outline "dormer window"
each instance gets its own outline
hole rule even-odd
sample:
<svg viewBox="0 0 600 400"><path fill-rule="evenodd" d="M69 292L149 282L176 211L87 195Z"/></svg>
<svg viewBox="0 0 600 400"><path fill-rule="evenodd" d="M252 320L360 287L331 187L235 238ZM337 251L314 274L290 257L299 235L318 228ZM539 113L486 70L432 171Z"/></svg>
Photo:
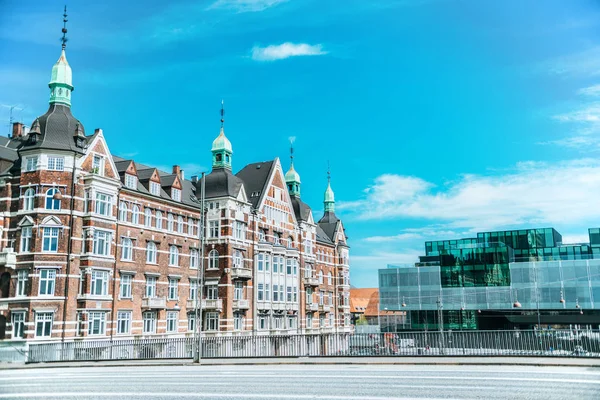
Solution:
<svg viewBox="0 0 600 400"><path fill-rule="evenodd" d="M98 155L94 155L93 157L92 168L92 173L102 176L103 176L104 172L104 159L102 156Z"/></svg>
<svg viewBox="0 0 600 400"><path fill-rule="evenodd" d="M38 157L36 156L32 157L27 157L26 160L25 172L35 171L37 169L37 165Z"/></svg>
<svg viewBox="0 0 600 400"><path fill-rule="evenodd" d="M133 175L129 174L125 174L125 186L128 188L133 189L137 189L137 177Z"/></svg>
<svg viewBox="0 0 600 400"><path fill-rule="evenodd" d="M177 201L181 201L181 190L173 188L171 191L172 192L172 196L173 200Z"/></svg>
<svg viewBox="0 0 600 400"><path fill-rule="evenodd" d="M150 182L150 190L151 194L158 196L160 195L160 191L161 187L159 183L154 182Z"/></svg>
<svg viewBox="0 0 600 400"><path fill-rule="evenodd" d="M64 171L64 157L54 157L50 156L49 158L48 156L48 170L59 171Z"/></svg>

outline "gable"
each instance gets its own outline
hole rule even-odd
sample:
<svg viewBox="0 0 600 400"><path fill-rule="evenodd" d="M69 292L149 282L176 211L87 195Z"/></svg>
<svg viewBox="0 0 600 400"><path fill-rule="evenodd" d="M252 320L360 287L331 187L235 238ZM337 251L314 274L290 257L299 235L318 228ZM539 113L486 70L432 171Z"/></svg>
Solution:
<svg viewBox="0 0 600 400"><path fill-rule="evenodd" d="M131 161L128 166L126 170L127 175L128 174L137 176L137 168L135 167L135 163L132 161Z"/></svg>
<svg viewBox="0 0 600 400"><path fill-rule="evenodd" d="M270 207L280 212L284 212L286 215L285 222L293 224L297 224L297 223L291 200L285 184L283 184L284 180L283 172L278 158L276 158L274 166L271 171L266 188L265 193L262 197L260 202L257 208L262 208L263 215L269 213L264 207Z"/></svg>
<svg viewBox="0 0 600 400"><path fill-rule="evenodd" d="M87 172L92 172L93 168L93 161L94 155L99 155L103 157L104 161L104 170L102 175L105 177L119 180L118 171L108 148L101 130L98 130L88 147L85 154L78 162L81 169Z"/></svg>

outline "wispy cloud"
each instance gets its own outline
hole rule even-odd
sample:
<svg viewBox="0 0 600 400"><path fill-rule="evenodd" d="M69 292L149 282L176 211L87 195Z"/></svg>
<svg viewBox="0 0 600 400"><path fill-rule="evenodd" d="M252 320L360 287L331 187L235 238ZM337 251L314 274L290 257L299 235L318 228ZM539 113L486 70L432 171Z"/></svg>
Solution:
<svg viewBox="0 0 600 400"><path fill-rule="evenodd" d="M458 236L464 236L466 232L459 232L452 230L437 229L433 226L426 226L428 227L416 228L410 228L402 230L402 232L398 234L389 236L373 236L362 239L366 242L373 243L383 243L398 244L402 242L407 243L417 242L430 239L455 238Z"/></svg>
<svg viewBox="0 0 600 400"><path fill-rule="evenodd" d="M595 76L600 74L600 46L596 46L585 50L558 58L544 63L541 67L551 74L566 76Z"/></svg>
<svg viewBox="0 0 600 400"><path fill-rule="evenodd" d="M209 5L209 9L226 9L233 10L240 13L245 12L257 12L262 11L275 6L282 3L286 2L288 0L218 0L210 6Z"/></svg>
<svg viewBox="0 0 600 400"><path fill-rule="evenodd" d="M581 95L590 96L600 96L600 84L580 89L577 93Z"/></svg>
<svg viewBox="0 0 600 400"><path fill-rule="evenodd" d="M329 52L324 51L321 44L313 45L302 43L297 44L288 42L277 45L272 45L264 47L256 46L252 48L251 55L252 59L258 61L272 61L284 59L291 57L302 56L310 56L323 55Z"/></svg>

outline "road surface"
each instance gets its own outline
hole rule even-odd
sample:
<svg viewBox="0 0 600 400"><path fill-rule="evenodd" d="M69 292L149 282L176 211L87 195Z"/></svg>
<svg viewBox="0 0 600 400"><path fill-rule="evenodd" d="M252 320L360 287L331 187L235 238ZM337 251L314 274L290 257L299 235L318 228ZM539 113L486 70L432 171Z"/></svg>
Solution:
<svg viewBox="0 0 600 400"><path fill-rule="evenodd" d="M455 399L557 399L600 400L600 369L576 367L411 365L272 365L238 366L191 366L156 366L25 369L0 371L0 399L166 399L260 399L303 400L307 399L344 400Z"/></svg>

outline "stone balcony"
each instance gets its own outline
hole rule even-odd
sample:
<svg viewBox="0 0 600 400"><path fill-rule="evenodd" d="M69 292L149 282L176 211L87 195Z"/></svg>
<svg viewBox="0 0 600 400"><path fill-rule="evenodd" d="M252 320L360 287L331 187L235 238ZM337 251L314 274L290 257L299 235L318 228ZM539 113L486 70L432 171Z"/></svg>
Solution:
<svg viewBox="0 0 600 400"><path fill-rule="evenodd" d="M203 299L202 302L202 309L213 310L222 310L223 306L222 305L222 299ZM190 309L194 309L196 305L196 301L194 300L187 300L186 307L186 308Z"/></svg>
<svg viewBox="0 0 600 400"><path fill-rule="evenodd" d="M331 310L331 306L329 305L321 305L320 307L320 311L326 312L330 312Z"/></svg>
<svg viewBox="0 0 600 400"><path fill-rule="evenodd" d="M304 285L307 286L317 286L319 285L319 281L318 278L314 277L310 277L304 276L303 279Z"/></svg>
<svg viewBox="0 0 600 400"><path fill-rule="evenodd" d="M306 306L306 310L309 311L313 312L314 311L318 311L318 307L319 307L317 303L307 303Z"/></svg>
<svg viewBox="0 0 600 400"><path fill-rule="evenodd" d="M162 296L164 297L146 297L142 298L142 302L141 307L144 309L165 309L166 307L166 297Z"/></svg>
<svg viewBox="0 0 600 400"><path fill-rule="evenodd" d="M15 269L16 265L16 254L13 248L7 247L0 251L0 266L3 266L7 268Z"/></svg>
<svg viewBox="0 0 600 400"><path fill-rule="evenodd" d="M251 279L252 277L252 269L244 267L240 268L232 268L231 272L232 276L232 279Z"/></svg>
<svg viewBox="0 0 600 400"><path fill-rule="evenodd" d="M241 309L245 310L249 309L249 300L245 299L241 299L239 300L233 300L233 308L236 309Z"/></svg>

